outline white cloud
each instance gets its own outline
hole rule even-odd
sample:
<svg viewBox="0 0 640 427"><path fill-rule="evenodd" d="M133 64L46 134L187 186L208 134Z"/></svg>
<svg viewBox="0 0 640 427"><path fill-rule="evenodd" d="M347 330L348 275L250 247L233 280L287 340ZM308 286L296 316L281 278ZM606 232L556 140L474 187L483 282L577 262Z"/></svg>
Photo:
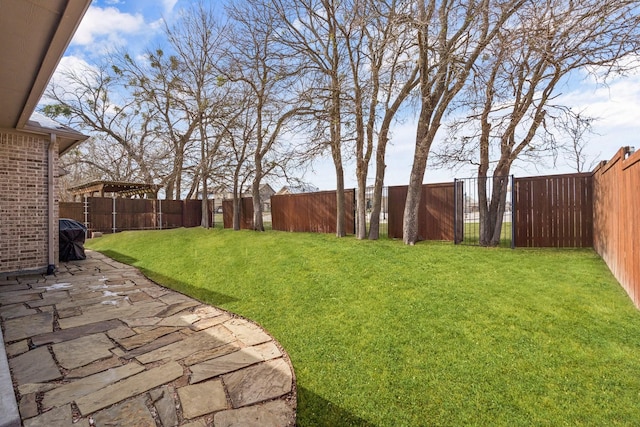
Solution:
<svg viewBox="0 0 640 427"><path fill-rule="evenodd" d="M126 37L141 32L145 27L145 22L144 17L140 14L133 15L128 13L124 13L113 7L108 7L104 8L91 6L87 11L72 41L72 45L78 45L87 47L105 44L113 47L121 45L126 42Z"/></svg>
<svg viewBox="0 0 640 427"><path fill-rule="evenodd" d="M78 56L64 56L61 60L51 80L53 84L63 87L68 91L72 91L72 87L76 85L65 76L66 73L72 73L84 76L86 79L93 75L97 68Z"/></svg>
<svg viewBox="0 0 640 427"><path fill-rule="evenodd" d="M168 13L172 12L178 0L162 0L163 7L164 13Z"/></svg>
<svg viewBox="0 0 640 427"><path fill-rule="evenodd" d="M591 137L588 149L590 153L595 156L599 155L602 160L609 160L621 146L640 146L640 74L625 76L610 82L608 86L579 88L563 96L560 101L566 105L571 105L577 111L584 111L587 115L598 118L593 126L596 134Z"/></svg>

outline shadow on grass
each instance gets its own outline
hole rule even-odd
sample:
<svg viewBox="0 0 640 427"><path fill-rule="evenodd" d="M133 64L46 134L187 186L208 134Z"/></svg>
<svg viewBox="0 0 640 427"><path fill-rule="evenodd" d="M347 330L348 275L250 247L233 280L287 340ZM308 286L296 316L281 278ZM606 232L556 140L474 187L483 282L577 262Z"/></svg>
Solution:
<svg viewBox="0 0 640 427"><path fill-rule="evenodd" d="M207 304L214 305L221 305L237 301L237 299L233 297L210 290L192 285L173 278L139 266L134 266L138 260L132 257L110 250L100 251L105 255L115 260L135 267L143 273L148 278L161 285L180 292Z"/></svg>
<svg viewBox="0 0 640 427"><path fill-rule="evenodd" d="M298 399L298 417L300 417L301 406L303 406L302 411L307 424L325 426L347 426L370 427L376 427L376 425L355 415L327 400L313 392L303 387L297 387Z"/></svg>
<svg viewBox="0 0 640 427"><path fill-rule="evenodd" d="M105 251L100 251L102 254L119 262L126 263L124 264L132 265L139 260L136 259L128 256L115 251L109 250L103 250Z"/></svg>

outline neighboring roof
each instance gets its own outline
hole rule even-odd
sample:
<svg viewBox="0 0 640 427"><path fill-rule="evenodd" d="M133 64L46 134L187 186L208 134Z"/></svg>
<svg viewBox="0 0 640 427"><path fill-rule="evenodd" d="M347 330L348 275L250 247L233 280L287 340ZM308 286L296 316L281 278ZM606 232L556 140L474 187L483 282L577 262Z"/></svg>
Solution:
<svg viewBox="0 0 640 427"><path fill-rule="evenodd" d="M0 56L2 60L0 67L0 128L11 129L25 129L49 81L92 0L0 0Z"/></svg>
<svg viewBox="0 0 640 427"><path fill-rule="evenodd" d="M267 183L260 185L260 193L263 194L267 194L271 195L275 194L275 190Z"/></svg>
<svg viewBox="0 0 640 427"><path fill-rule="evenodd" d="M310 184L299 184L301 185L289 186L283 186L275 195L293 194L297 194L308 193L318 192L319 190L318 188Z"/></svg>
<svg viewBox="0 0 640 427"><path fill-rule="evenodd" d="M116 193L123 196L141 195L149 193L155 194L161 186L157 185L141 183L110 181L95 181L87 183L67 189L74 195L79 195L90 194L95 192L106 193Z"/></svg>

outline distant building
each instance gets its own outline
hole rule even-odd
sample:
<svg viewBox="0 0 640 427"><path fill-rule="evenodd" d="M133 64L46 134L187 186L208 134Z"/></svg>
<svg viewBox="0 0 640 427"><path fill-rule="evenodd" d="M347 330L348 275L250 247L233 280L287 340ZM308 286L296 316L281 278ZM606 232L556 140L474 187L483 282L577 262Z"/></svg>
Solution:
<svg viewBox="0 0 640 427"><path fill-rule="evenodd" d="M318 192L319 190L318 188L310 184L300 184L298 185L294 185L284 186L275 194L278 195L294 194L311 193Z"/></svg>
<svg viewBox="0 0 640 427"><path fill-rule="evenodd" d="M269 184L265 183L260 186L260 198L262 203L263 211L268 212L271 210L271 198L276 192ZM222 206L222 200L226 200L233 199L233 192L228 189L220 188L218 190L211 194L215 202L216 207ZM252 197L251 191L248 191L241 194L241 198L248 198Z"/></svg>

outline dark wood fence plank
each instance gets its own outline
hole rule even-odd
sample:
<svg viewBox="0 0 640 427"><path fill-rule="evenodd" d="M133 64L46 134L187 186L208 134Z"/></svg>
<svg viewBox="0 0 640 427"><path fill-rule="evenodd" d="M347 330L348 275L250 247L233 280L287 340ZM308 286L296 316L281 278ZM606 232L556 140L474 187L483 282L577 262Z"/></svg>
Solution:
<svg viewBox="0 0 640 427"><path fill-rule="evenodd" d="M312 193L277 195L272 196L271 201L272 229L276 230L294 232L336 233L337 203L335 191L325 191ZM355 234L355 189L345 190L345 230L347 234Z"/></svg>
<svg viewBox="0 0 640 427"><path fill-rule="evenodd" d="M253 202L251 197L245 197L240 199L240 229L253 229ZM223 213L223 228L233 228L233 199L228 199L222 201Z"/></svg>
<svg viewBox="0 0 640 427"><path fill-rule="evenodd" d="M520 247L591 247L593 243L591 235L587 230L592 227L593 219L593 212L590 195L592 191L592 174L570 174L522 178L515 178L516 201L516 245Z"/></svg>
<svg viewBox="0 0 640 427"><path fill-rule="evenodd" d="M454 183L443 183L439 184L426 184L422 185L418 225L419 240L454 240L454 218L455 212ZM389 205L388 234L389 238L403 238L403 228L402 224L405 204L408 190L408 186L393 186L388 189Z"/></svg>

